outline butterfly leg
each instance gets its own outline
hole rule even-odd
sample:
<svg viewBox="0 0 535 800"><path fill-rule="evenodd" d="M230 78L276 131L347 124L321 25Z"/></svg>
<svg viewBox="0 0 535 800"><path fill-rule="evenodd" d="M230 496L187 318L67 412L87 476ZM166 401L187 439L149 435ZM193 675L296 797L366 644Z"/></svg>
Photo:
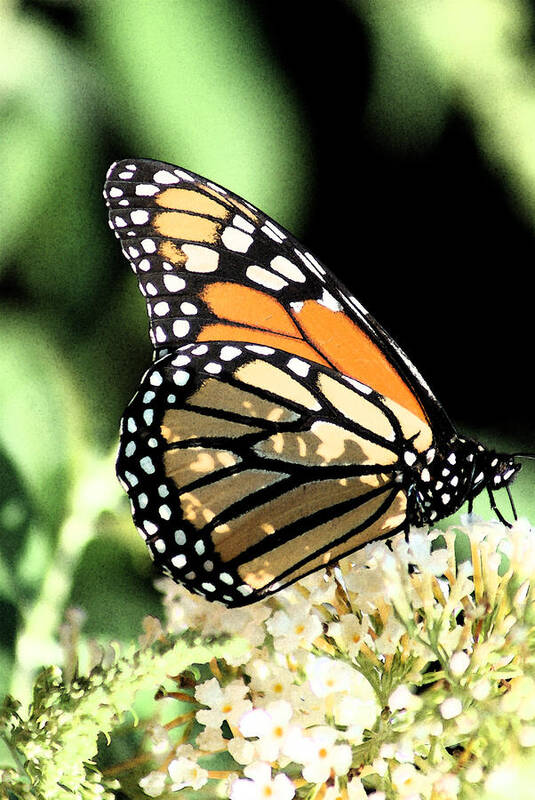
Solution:
<svg viewBox="0 0 535 800"><path fill-rule="evenodd" d="M505 518L497 506L492 490L489 487L488 492L489 500L491 508L498 518L506 527L511 528L512 526L510 522ZM513 512L516 514L516 511Z"/></svg>
<svg viewBox="0 0 535 800"><path fill-rule="evenodd" d="M518 520L518 516L514 502L511 490L509 485L507 483L506 485L506 489L511 507L514 521Z"/></svg>

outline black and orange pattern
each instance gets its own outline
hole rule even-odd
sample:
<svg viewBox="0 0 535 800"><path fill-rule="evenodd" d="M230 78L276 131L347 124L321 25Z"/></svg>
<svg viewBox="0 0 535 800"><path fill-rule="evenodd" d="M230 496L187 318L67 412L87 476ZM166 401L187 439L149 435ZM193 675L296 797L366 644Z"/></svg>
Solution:
<svg viewBox="0 0 535 800"><path fill-rule="evenodd" d="M139 390L124 414L117 471L131 499L134 519L156 562L170 575L200 593L232 606L252 602L351 552L371 540L447 516L484 488L490 491L510 482L519 465L458 436L443 410L413 365L388 335L334 276L287 232L246 201L195 174L162 162L132 159L111 166L105 188L111 226L133 268L146 301L156 362L144 377Z"/></svg>

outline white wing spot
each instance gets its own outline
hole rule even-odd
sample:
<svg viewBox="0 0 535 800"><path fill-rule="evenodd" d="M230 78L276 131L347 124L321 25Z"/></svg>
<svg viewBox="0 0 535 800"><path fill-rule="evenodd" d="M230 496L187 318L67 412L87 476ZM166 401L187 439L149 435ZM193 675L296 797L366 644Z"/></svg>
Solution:
<svg viewBox="0 0 535 800"><path fill-rule="evenodd" d="M329 309L337 312L342 310L342 306L336 298L326 290L324 290L322 296L318 301L320 304Z"/></svg>
<svg viewBox="0 0 535 800"><path fill-rule="evenodd" d="M152 460L149 456L145 456L139 460L140 466L146 474L154 474L155 470L154 464Z"/></svg>
<svg viewBox="0 0 535 800"><path fill-rule="evenodd" d="M220 373L222 369L222 365L215 362L210 362L205 365L204 369L211 374L218 374Z"/></svg>
<svg viewBox="0 0 535 800"><path fill-rule="evenodd" d="M179 169L175 169L174 171L175 175L176 175L183 180L188 181L193 181L194 179L190 174L184 171Z"/></svg>
<svg viewBox="0 0 535 800"><path fill-rule="evenodd" d="M204 246L186 243L182 247L182 251L186 254L187 258L185 265L186 270L199 273L209 273L217 270L219 259L219 255L216 251Z"/></svg>
<svg viewBox="0 0 535 800"><path fill-rule="evenodd" d="M163 277L163 283L166 289L170 292L174 293L184 289L186 284L184 279L176 275L172 274L165 274Z"/></svg>
<svg viewBox="0 0 535 800"><path fill-rule="evenodd" d="M136 209L130 213L130 217L133 224L140 225L145 224L149 219L149 214L146 210L142 209Z"/></svg>
<svg viewBox="0 0 535 800"><path fill-rule="evenodd" d="M247 268L246 273L247 278L252 281L265 287L276 291L280 290L288 285L287 281L280 277L257 265L252 265Z"/></svg>
<svg viewBox="0 0 535 800"><path fill-rule="evenodd" d="M241 349L230 345L225 345L221 350L220 354L220 358L224 361L229 361L235 358L240 355L241 355L242 351Z"/></svg>
<svg viewBox="0 0 535 800"><path fill-rule="evenodd" d="M239 215L235 215L232 222L235 227L239 228L245 232L249 234L253 233L255 229L254 225Z"/></svg>
<svg viewBox="0 0 535 800"><path fill-rule="evenodd" d="M146 253L153 253L155 252L157 248L155 242L151 239L144 239L140 242L142 247Z"/></svg>
<svg viewBox="0 0 535 800"><path fill-rule="evenodd" d="M306 277L296 265L284 256L279 255L271 260L270 265L275 271L292 281L302 283L306 281Z"/></svg>
<svg viewBox="0 0 535 800"><path fill-rule="evenodd" d="M273 233L278 238L282 241L287 238L285 233L281 230L270 220L266 218L265 225L263 230L267 229Z"/></svg>
<svg viewBox="0 0 535 800"><path fill-rule="evenodd" d="M169 304L165 301L160 301L155 304L153 309L156 315L160 316L164 316L168 314L170 310Z"/></svg>
<svg viewBox="0 0 535 800"><path fill-rule="evenodd" d="M261 231L274 241L279 244L283 242L284 236L278 233L270 227L268 227L267 222L263 227L262 225Z"/></svg>
<svg viewBox="0 0 535 800"><path fill-rule="evenodd" d="M153 175L153 179L156 183L163 184L174 184L179 183L179 179L173 174L166 170L159 170Z"/></svg>
<svg viewBox="0 0 535 800"><path fill-rule="evenodd" d="M138 184L135 189L135 194L139 196L153 196L160 191L159 187L151 184Z"/></svg>
<svg viewBox="0 0 535 800"><path fill-rule="evenodd" d="M221 236L221 240L225 247L233 252L246 253L253 241L253 237L249 234L236 228L227 225Z"/></svg>
<svg viewBox="0 0 535 800"><path fill-rule="evenodd" d="M258 354L265 355L272 355L276 352L273 348L265 346L259 345L246 345L245 348L250 351Z"/></svg>
<svg viewBox="0 0 535 800"><path fill-rule="evenodd" d="M360 392L366 394L370 394L372 391L371 387L364 384L355 379L351 378L347 376L342 376L346 382L351 385Z"/></svg>
<svg viewBox="0 0 535 800"><path fill-rule="evenodd" d="M288 362L288 367L296 374L302 377L307 377L310 369L310 365L303 361L297 358L293 357Z"/></svg>
<svg viewBox="0 0 535 800"><path fill-rule="evenodd" d="M179 319L174 321L173 326L173 334L178 338L182 338L187 335L190 329L190 323L186 320Z"/></svg>
<svg viewBox="0 0 535 800"><path fill-rule="evenodd" d="M190 363L191 362L191 358L189 356L185 355L178 355L172 360L172 364L177 367L184 366Z"/></svg>
<svg viewBox="0 0 535 800"><path fill-rule="evenodd" d="M323 282L325 282L324 274L324 270L319 268L321 266L311 259L310 254L306 254L294 247L294 251L304 264L309 269Z"/></svg>
<svg viewBox="0 0 535 800"><path fill-rule="evenodd" d="M125 470L125 478L129 485L133 488L139 483L138 479L134 474L130 472Z"/></svg>
<svg viewBox="0 0 535 800"><path fill-rule="evenodd" d="M188 381L190 376L187 371L181 369L177 369L173 375L173 380L176 385L180 386L184 386Z"/></svg>

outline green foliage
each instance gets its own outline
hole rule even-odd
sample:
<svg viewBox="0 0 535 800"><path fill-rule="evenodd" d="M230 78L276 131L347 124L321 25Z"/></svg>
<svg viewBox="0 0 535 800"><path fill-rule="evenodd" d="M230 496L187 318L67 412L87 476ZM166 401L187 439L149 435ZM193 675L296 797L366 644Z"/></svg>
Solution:
<svg viewBox="0 0 535 800"><path fill-rule="evenodd" d="M106 167L115 157L148 156L180 163L237 190L297 232L305 216L311 165L311 143L298 95L272 51L253 4L231 0L87 0L42 4L72 11L78 22L68 34L35 2L0 1L0 197L0 279L7 290L0 306L0 696L9 691L0 718L0 729L10 746L0 757L9 766L2 779L16 797L50 796L111 797L114 783L103 784L92 759L106 750L106 735L119 728L127 710L141 708L144 689L148 715L153 712L152 692L172 659L174 672L195 657L203 663L220 650L188 651L183 637L175 645L152 643L143 651L129 646L145 613L159 614L160 600L153 587L147 554L132 525L127 503L115 479L113 462L120 414L150 357L143 302L109 232L101 192ZM354 0L351 5L369 30L374 78L367 116L370 129L383 145L417 151L437 140L452 108L459 105L471 121L480 150L501 173L531 222L535 208L533 137L534 90L526 2L498 4L490 0L410 2ZM86 613L80 659L65 657L73 606ZM533 471L523 470L515 494L520 513L533 511ZM92 663L97 641L107 648L111 639L121 642L124 654ZM471 556L465 541L458 549L459 562Z"/></svg>
<svg viewBox="0 0 535 800"><path fill-rule="evenodd" d="M0 601L4 621L0 629L0 696L9 688L26 700L35 670L58 659L57 630L67 605L82 605L88 613L87 635L128 641L138 628L140 615L159 608L146 553L132 525L127 504L115 479L113 464L120 415L150 357L143 303L109 231L101 191L110 160L132 153L175 161L218 179L266 207L293 228L299 225L306 172L306 137L293 93L268 48L261 45L257 21L245 5L237 18L232 2L173 3L167 0L65 3L81 27L67 35L37 2L22 9L14 2L0 2L1 137L0 142L2 213L0 220L0 278L8 291L0 303ZM244 40L259 40L256 49L239 46Z"/></svg>
<svg viewBox="0 0 535 800"><path fill-rule="evenodd" d="M160 638L140 649L132 646L123 655L103 654L98 664L91 669L87 677L76 677L68 684L58 667L49 667L39 674L34 684L29 714L21 717L19 703L8 696L0 710L0 729L19 769L6 769L0 776L0 788L18 798L33 797L39 800L71 800L73 796L89 800L112 800L118 782L104 778L94 761L99 735L107 738L128 712L133 713L135 697L147 689L154 691L166 681L168 675L180 672L193 662L203 663L211 658L239 652L238 644L197 643L194 635L185 634L178 639Z"/></svg>

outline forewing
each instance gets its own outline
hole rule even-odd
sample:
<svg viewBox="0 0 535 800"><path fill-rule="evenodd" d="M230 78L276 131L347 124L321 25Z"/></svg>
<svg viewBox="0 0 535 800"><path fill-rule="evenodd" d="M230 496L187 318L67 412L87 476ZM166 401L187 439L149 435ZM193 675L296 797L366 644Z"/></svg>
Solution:
<svg viewBox="0 0 535 800"><path fill-rule="evenodd" d="M291 235L247 201L196 174L161 162L137 159L115 163L108 172L104 195L109 208L110 226L120 240L125 257L130 261L146 300L150 322L150 335L158 357L188 342L228 341L249 342L271 347L340 371L403 406L422 420L429 420L448 437L454 430L425 382L399 347L326 268ZM348 244L349 257L354 260L354 245Z"/></svg>

